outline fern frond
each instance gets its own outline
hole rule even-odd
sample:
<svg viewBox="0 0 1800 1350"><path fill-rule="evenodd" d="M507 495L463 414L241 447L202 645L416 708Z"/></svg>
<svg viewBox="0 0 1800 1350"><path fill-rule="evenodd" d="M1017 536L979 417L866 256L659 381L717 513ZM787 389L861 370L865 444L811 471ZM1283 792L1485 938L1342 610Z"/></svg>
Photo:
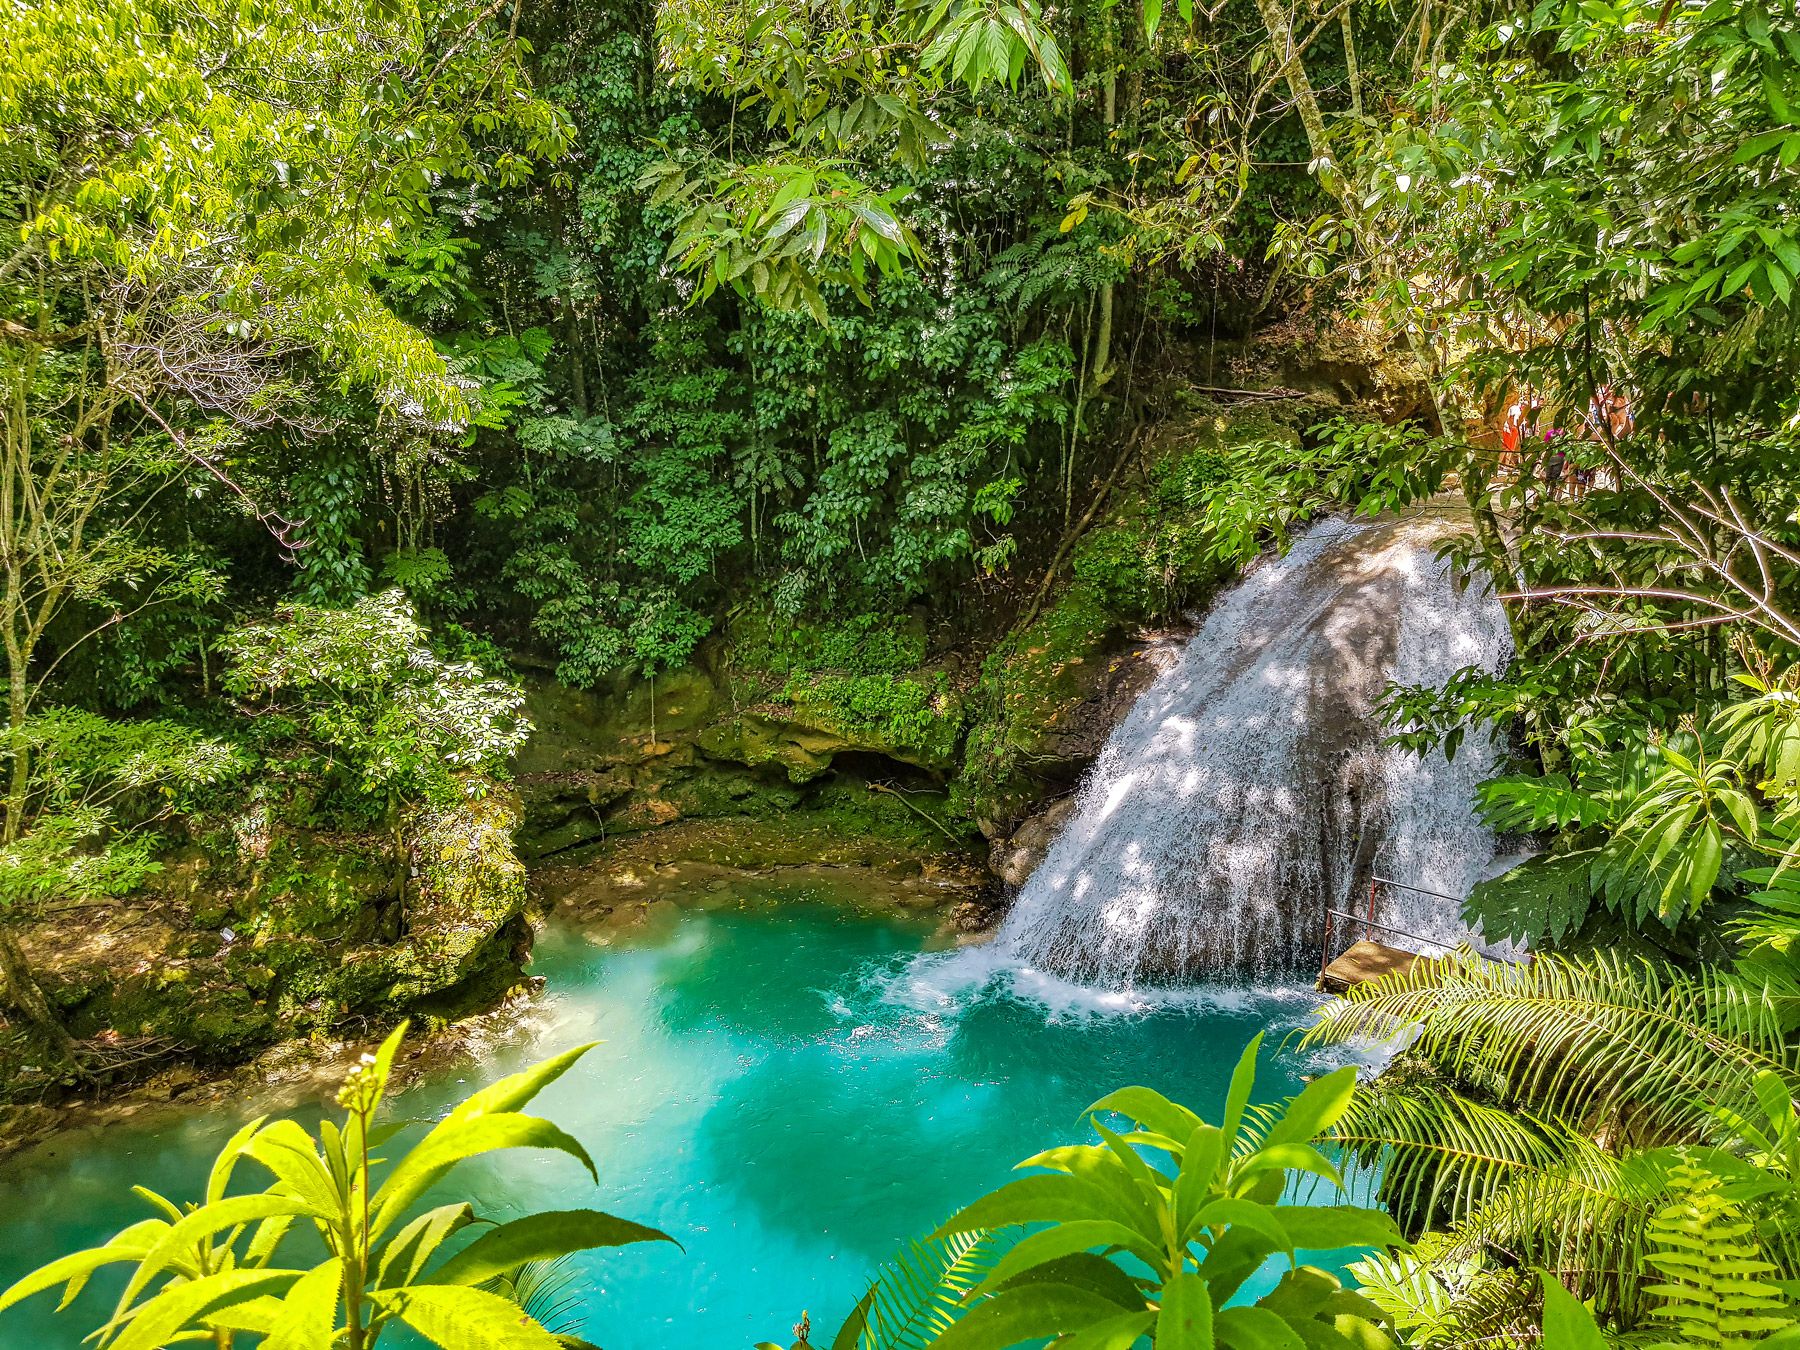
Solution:
<svg viewBox="0 0 1800 1350"><path fill-rule="evenodd" d="M1339 1042L1369 1036L1385 1040L1417 1027L1410 1053L1502 1102L1579 1122L1605 1121L1670 1142L1702 1133L1706 1122L1696 1103L1749 1100L1756 1072L1768 1069L1791 1087L1800 1084L1800 1048L1787 1038L1784 1009L1765 987L1721 971L1689 975L1609 952L1579 959L1544 955L1528 965L1494 964L1466 950L1357 987L1322 1010L1303 1043Z"/></svg>
<svg viewBox="0 0 1800 1350"><path fill-rule="evenodd" d="M1550 1268L1605 1310L1633 1316L1643 1303L1639 1260L1646 1247L1645 1231L1663 1192L1660 1171L1620 1158L1567 1124L1474 1101L1441 1082L1405 1078L1392 1085L1377 1084L1360 1094L1331 1137L1360 1163L1370 1192L1364 1200L1383 1203L1408 1229L1445 1228L1426 1240L1452 1244L1470 1261L1498 1253L1510 1269ZM1529 1280L1520 1297L1535 1296Z"/></svg>
<svg viewBox="0 0 1800 1350"><path fill-rule="evenodd" d="M1737 1203L1725 1196L1719 1176L1684 1162L1669 1171L1670 1201L1651 1219L1649 1234L1653 1248L1646 1261L1663 1279L1645 1289L1663 1300L1650 1314L1669 1325L1675 1339L1658 1350L1747 1345L1792 1324L1794 1320L1780 1286L1778 1268L1765 1258L1754 1236L1754 1227Z"/></svg>
<svg viewBox="0 0 1800 1350"><path fill-rule="evenodd" d="M1349 1268L1363 1296L1376 1305L1411 1350L1518 1350L1539 1343L1537 1283L1526 1270L1491 1268L1480 1254L1470 1252L1446 1234L1430 1234L1419 1241L1410 1252L1373 1256Z"/></svg>
<svg viewBox="0 0 1800 1350"><path fill-rule="evenodd" d="M1010 1242L1002 1235L988 1230L910 1242L883 1267L834 1342L833 1350L925 1350L962 1315L964 1297L989 1274Z"/></svg>
<svg viewBox="0 0 1800 1350"><path fill-rule="evenodd" d="M581 1320L578 1315L586 1303L578 1286L579 1271L570 1255L552 1258L528 1261L487 1281L482 1287L510 1299L552 1334L570 1335L580 1328Z"/></svg>

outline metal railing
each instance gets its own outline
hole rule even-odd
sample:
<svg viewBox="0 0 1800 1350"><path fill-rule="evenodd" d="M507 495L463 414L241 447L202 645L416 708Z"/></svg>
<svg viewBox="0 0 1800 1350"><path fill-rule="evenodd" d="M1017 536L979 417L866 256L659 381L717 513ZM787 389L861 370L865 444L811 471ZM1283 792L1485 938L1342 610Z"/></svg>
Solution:
<svg viewBox="0 0 1800 1350"><path fill-rule="evenodd" d="M1373 941L1376 930L1435 948L1447 954L1455 949L1453 945L1376 921L1378 887L1390 887L1461 905L1461 899L1372 874L1369 882L1367 916L1329 907L1325 909L1322 926L1320 971L1322 976L1329 966L1333 955L1334 918L1344 920L1351 926L1347 931L1354 934L1357 925L1364 929L1367 940Z"/></svg>

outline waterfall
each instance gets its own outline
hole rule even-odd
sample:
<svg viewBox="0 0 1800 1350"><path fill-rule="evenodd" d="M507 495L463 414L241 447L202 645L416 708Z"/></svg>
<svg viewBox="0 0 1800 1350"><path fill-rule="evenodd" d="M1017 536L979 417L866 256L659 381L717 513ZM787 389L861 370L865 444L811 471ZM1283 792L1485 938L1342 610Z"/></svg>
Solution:
<svg viewBox="0 0 1800 1350"><path fill-rule="evenodd" d="M1217 601L1176 662L1139 700L1109 739L1083 783L1069 824L1020 891L996 941L1002 961L1111 989L1171 983L1206 974L1265 975L1296 972L1317 959L1323 909L1351 905L1354 889L1372 873L1451 896L1463 896L1494 856L1494 842L1471 809L1474 784L1493 773L1497 751L1491 733L1471 732L1450 762L1386 746L1372 707L1388 681L1440 685L1465 666L1498 671L1511 653L1506 619L1484 576L1458 578L1437 548L1465 525L1448 509L1428 509L1402 519L1319 521L1280 559L1267 559ZM1389 899L1385 922L1454 941L1459 924L1454 903Z"/></svg>

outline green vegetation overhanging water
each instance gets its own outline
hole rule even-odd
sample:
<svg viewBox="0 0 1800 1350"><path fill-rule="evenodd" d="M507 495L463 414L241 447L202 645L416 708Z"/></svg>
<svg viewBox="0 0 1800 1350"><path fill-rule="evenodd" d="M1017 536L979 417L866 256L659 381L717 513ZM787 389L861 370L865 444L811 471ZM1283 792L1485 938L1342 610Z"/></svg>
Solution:
<svg viewBox="0 0 1800 1350"><path fill-rule="evenodd" d="M573 1325L608 1350L690 1350L781 1338L804 1310L835 1326L881 1262L1038 1149L1077 1137L1081 1109L1114 1086L1147 1081L1202 1110L1217 1110L1233 1063L1251 1034L1298 1024L1313 1001L1309 991L1194 991L1160 1006L1103 1006L1043 989L1028 997L1000 980L969 979L978 952L923 954L931 929L923 920L869 914L815 882L737 884L663 924L631 933L555 928L539 942L534 968L549 984L527 1025L475 1068L438 1070L396 1101L399 1115L429 1121L476 1086L555 1050L595 1038L605 1042L539 1099L536 1109L582 1139L601 1167L598 1195L565 1157L524 1151L459 1174L458 1190L495 1218L589 1204L665 1228L686 1250L655 1244L581 1257L568 1292L582 1300ZM6 1218L0 1288L54 1253L96 1243L141 1215L133 1183L182 1199L197 1195L214 1152L254 1104L215 1110L63 1137L0 1172ZM76 1347L116 1288L100 1279L66 1314L41 1299L9 1312L2 1345L46 1350ZM1301 1062L1275 1055L1257 1088L1271 1099L1294 1091Z"/></svg>

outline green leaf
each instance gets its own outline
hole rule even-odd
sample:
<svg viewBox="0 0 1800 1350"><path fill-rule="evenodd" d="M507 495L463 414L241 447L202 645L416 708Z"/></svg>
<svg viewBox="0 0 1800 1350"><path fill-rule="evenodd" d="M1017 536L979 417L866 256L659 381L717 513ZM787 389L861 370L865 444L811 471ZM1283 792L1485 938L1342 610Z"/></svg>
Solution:
<svg viewBox="0 0 1800 1350"><path fill-rule="evenodd" d="M1154 1344L1155 1350L1214 1350L1213 1304L1205 1282L1192 1270L1182 1270L1162 1286Z"/></svg>
<svg viewBox="0 0 1800 1350"><path fill-rule="evenodd" d="M1247 1199L1227 1196L1211 1201L1196 1214L1193 1223L1194 1231L1231 1226L1246 1228L1266 1238L1273 1250L1285 1252L1291 1259L1295 1245L1274 1206Z"/></svg>
<svg viewBox="0 0 1800 1350"><path fill-rule="evenodd" d="M398 1287L413 1283L444 1240L473 1221L473 1209L467 1202L438 1206L412 1219L383 1245L376 1262L377 1285L381 1287Z"/></svg>
<svg viewBox="0 0 1800 1350"><path fill-rule="evenodd" d="M1195 1230L1195 1217L1204 1205L1218 1175L1219 1165L1227 1150L1227 1140L1222 1131L1211 1125L1202 1124L1194 1130L1182 1155L1180 1167L1173 1190L1173 1203L1177 1230L1190 1238Z"/></svg>
<svg viewBox="0 0 1800 1350"><path fill-rule="evenodd" d="M310 1206L303 1200L284 1194L260 1193L220 1200L194 1211L160 1235L128 1282L119 1302L120 1309L128 1308L139 1294L156 1276L183 1257L188 1257L195 1246L222 1231L274 1216L294 1216L310 1212Z"/></svg>
<svg viewBox="0 0 1800 1350"><path fill-rule="evenodd" d="M1317 1176L1341 1186L1342 1178L1338 1168L1314 1147L1302 1144L1280 1144L1258 1149L1246 1162L1262 1168L1303 1171Z"/></svg>
<svg viewBox="0 0 1800 1350"><path fill-rule="evenodd" d="M343 1208L344 1200L336 1181L318 1156L313 1139L292 1120L278 1120L265 1127L244 1149L247 1154L276 1175L292 1193L306 1201L310 1215L331 1220Z"/></svg>
<svg viewBox="0 0 1800 1350"><path fill-rule="evenodd" d="M1106 1221L1078 1220L1058 1224L1022 1238L1009 1249L975 1291L984 1293L1000 1287L1026 1270L1073 1253L1115 1247L1130 1251L1155 1269L1166 1270L1166 1255L1147 1242L1142 1235L1123 1225Z"/></svg>
<svg viewBox="0 0 1800 1350"><path fill-rule="evenodd" d="M1114 1112L1134 1120L1168 1140L1173 1150L1178 1150L1203 1121L1197 1115L1147 1087L1132 1086L1109 1093L1088 1107L1082 1114L1088 1116L1103 1112Z"/></svg>
<svg viewBox="0 0 1800 1350"><path fill-rule="evenodd" d="M281 1291L303 1274L298 1271L234 1271L223 1272L171 1286L131 1311L129 1323L118 1339L110 1344L110 1350L159 1350L183 1330L202 1324L208 1313L232 1303L245 1303L260 1296Z"/></svg>
<svg viewBox="0 0 1800 1350"><path fill-rule="evenodd" d="M164 1220L148 1219L124 1229L102 1246L64 1256L24 1276L0 1294L0 1310L4 1310L32 1295L69 1281L73 1287L69 1296L96 1270L108 1264L140 1261L151 1249L157 1237L170 1227Z"/></svg>
<svg viewBox="0 0 1800 1350"><path fill-rule="evenodd" d="M1162 13L1162 0L1144 0L1143 7L1143 19L1146 38L1153 41L1160 24Z"/></svg>
<svg viewBox="0 0 1800 1350"><path fill-rule="evenodd" d="M419 1285L402 1290L380 1291L372 1296L381 1306L443 1350L561 1350L560 1342L513 1302L483 1290L459 1286Z"/></svg>
<svg viewBox="0 0 1800 1350"><path fill-rule="evenodd" d="M972 1309L937 1338L931 1350L1006 1350L1022 1341L1046 1338L1086 1328L1120 1317L1120 1305L1090 1290L1054 1285L1034 1285L1002 1292Z"/></svg>
<svg viewBox="0 0 1800 1350"><path fill-rule="evenodd" d="M1059 1222L1082 1219L1118 1222L1120 1217L1105 1200L1077 1178L1061 1174L1029 1176L1009 1183L966 1206L932 1234L935 1239L953 1233L998 1228L1020 1223Z"/></svg>
<svg viewBox="0 0 1800 1350"><path fill-rule="evenodd" d="M1723 861L1723 843L1719 826L1709 819L1702 827L1694 844L1690 862L1689 897L1691 904L1697 907L1705 901L1717 879Z"/></svg>
<svg viewBox="0 0 1800 1350"><path fill-rule="evenodd" d="M441 1124L439 1129L486 1114L510 1113L529 1103L540 1091L559 1078L599 1042L589 1042L577 1046L518 1073L502 1079L472 1095L457 1106Z"/></svg>
<svg viewBox="0 0 1800 1350"><path fill-rule="evenodd" d="M334 1256L308 1272L293 1284L282 1301L281 1308L259 1350L314 1350L332 1345L338 1324L337 1315L343 1280L343 1261Z"/></svg>
<svg viewBox="0 0 1800 1350"><path fill-rule="evenodd" d="M1394 1247L1403 1241L1398 1227L1390 1216L1382 1211L1351 1206L1281 1205L1275 1211L1276 1216L1289 1235L1295 1247L1323 1251L1349 1247Z"/></svg>
<svg viewBox="0 0 1800 1350"><path fill-rule="evenodd" d="M427 1283L473 1285L531 1261L548 1260L579 1251L649 1241L675 1242L665 1232L597 1211L578 1210L542 1212L506 1223L486 1233L430 1274Z"/></svg>
<svg viewBox="0 0 1800 1350"><path fill-rule="evenodd" d="M1464 921L1478 927L1489 940L1509 939L1539 946L1558 943L1584 923L1596 898L1590 871L1599 851L1590 849L1530 859L1498 877L1475 884L1463 908Z"/></svg>
<svg viewBox="0 0 1800 1350"><path fill-rule="evenodd" d="M372 1200L378 1216L370 1227L376 1235L392 1224L421 1194L459 1163L488 1152L527 1147L562 1151L580 1162L597 1182L597 1172L584 1147L559 1127L542 1118L507 1112L469 1116L453 1112L402 1159Z"/></svg>
<svg viewBox="0 0 1800 1350"><path fill-rule="evenodd" d="M1266 1145L1277 1145L1314 1139L1330 1129L1350 1106L1356 1087L1356 1068L1347 1065L1312 1081L1287 1104L1279 1120L1268 1132Z"/></svg>
<svg viewBox="0 0 1800 1350"><path fill-rule="evenodd" d="M261 1128L267 1118L259 1116L241 1127L231 1138L217 1156L210 1172L205 1197L207 1203L215 1202L224 1196L237 1162L244 1154L245 1147Z"/></svg>
<svg viewBox="0 0 1800 1350"><path fill-rule="evenodd" d="M1130 1350L1155 1323L1156 1313L1146 1311L1141 1313L1130 1313L1097 1322L1081 1330L1065 1336L1056 1342L1056 1350Z"/></svg>
<svg viewBox="0 0 1800 1350"><path fill-rule="evenodd" d="M1607 1343L1592 1314L1567 1291L1559 1280L1548 1272L1539 1270L1544 1298L1543 1343L1558 1350L1608 1350Z"/></svg>
<svg viewBox="0 0 1800 1350"><path fill-rule="evenodd" d="M1216 1319L1216 1333L1220 1344L1235 1350L1308 1350L1308 1342L1286 1321L1275 1312L1263 1307L1241 1306L1221 1310Z"/></svg>
<svg viewBox="0 0 1800 1350"><path fill-rule="evenodd" d="M1220 1129L1225 1138L1227 1151L1235 1141L1254 1088L1257 1060L1264 1033L1259 1032L1246 1044L1234 1069L1228 1088L1225 1110L1220 1123Z"/></svg>

